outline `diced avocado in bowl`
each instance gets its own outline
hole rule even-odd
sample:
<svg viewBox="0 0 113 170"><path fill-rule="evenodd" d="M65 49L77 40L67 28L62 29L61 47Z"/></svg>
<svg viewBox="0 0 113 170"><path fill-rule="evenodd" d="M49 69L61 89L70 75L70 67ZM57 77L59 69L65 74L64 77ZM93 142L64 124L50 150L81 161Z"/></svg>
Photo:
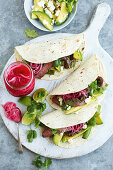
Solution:
<svg viewBox="0 0 113 170"><path fill-rule="evenodd" d="M38 23L40 21L45 28L46 28L50 31L54 30L53 27L53 25L57 25L55 27L55 31L56 30L58 29L56 27L59 26L58 28L62 29L61 28L60 24L61 26L69 17L72 18L73 18L76 12L76 4L78 0L72 0L71 2L68 0L37 0L33 0L32 11L30 12L31 14L31 19L37 20ZM35 26L39 24L36 24L36 21L33 21ZM66 22L66 26L67 24L69 22ZM72 13L70 16L71 11ZM39 13L39 12L43 12L41 13ZM70 23L70 18L69 21ZM73 9L73 13L72 11ZM43 27L42 28L43 30Z"/></svg>
<svg viewBox="0 0 113 170"><path fill-rule="evenodd" d="M53 29L53 25L52 20L46 13L39 11L33 11L32 13L38 16L38 17L41 22L48 30L52 31Z"/></svg>
<svg viewBox="0 0 113 170"><path fill-rule="evenodd" d="M61 25L62 24L67 20L68 16L68 11L66 6L66 2L61 2L61 7L60 12L57 18L56 19L55 24L57 25Z"/></svg>
<svg viewBox="0 0 113 170"><path fill-rule="evenodd" d="M42 0L34 0L33 12L34 11L42 11L43 13L43 7L41 7L37 4ZM32 13L31 16L32 19L37 19L38 17L38 16Z"/></svg>

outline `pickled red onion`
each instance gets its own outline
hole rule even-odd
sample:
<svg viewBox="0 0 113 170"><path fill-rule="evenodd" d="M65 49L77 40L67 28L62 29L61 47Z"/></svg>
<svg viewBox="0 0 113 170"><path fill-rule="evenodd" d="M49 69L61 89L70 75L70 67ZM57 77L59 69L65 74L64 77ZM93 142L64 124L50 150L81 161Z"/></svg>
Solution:
<svg viewBox="0 0 113 170"><path fill-rule="evenodd" d="M11 120L17 123L19 123L21 121L22 117L20 109L16 107L16 104L12 102L8 102L5 104L1 106L4 108L4 113L5 117L6 117Z"/></svg>
<svg viewBox="0 0 113 170"><path fill-rule="evenodd" d="M69 131L75 132L74 133L79 131L83 128L84 124L85 123L83 123L76 125L65 128Z"/></svg>
<svg viewBox="0 0 113 170"><path fill-rule="evenodd" d="M63 95L59 95L61 98L62 96L62 98L65 104L66 100L73 98L78 98L82 95L84 95L86 99L88 96L88 91L84 90L81 90L81 91L74 93L67 94Z"/></svg>
<svg viewBox="0 0 113 170"><path fill-rule="evenodd" d="M30 63L31 68L33 69L35 74L36 74L41 70L43 65L42 64Z"/></svg>

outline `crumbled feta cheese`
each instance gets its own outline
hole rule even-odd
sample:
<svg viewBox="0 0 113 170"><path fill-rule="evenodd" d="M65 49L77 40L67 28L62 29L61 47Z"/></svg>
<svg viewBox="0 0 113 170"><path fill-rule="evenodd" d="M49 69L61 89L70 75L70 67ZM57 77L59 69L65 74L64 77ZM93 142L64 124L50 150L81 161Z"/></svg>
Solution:
<svg viewBox="0 0 113 170"><path fill-rule="evenodd" d="M73 143L73 139L69 139L68 141L71 145Z"/></svg>
<svg viewBox="0 0 113 170"><path fill-rule="evenodd" d="M66 109L69 110L71 109L71 106L70 106Z"/></svg>
<svg viewBox="0 0 113 170"><path fill-rule="evenodd" d="M87 124L84 124L83 129L86 129L87 128Z"/></svg>
<svg viewBox="0 0 113 170"><path fill-rule="evenodd" d="M60 133L61 136L63 136L63 133Z"/></svg>
<svg viewBox="0 0 113 170"><path fill-rule="evenodd" d="M90 98L85 99L85 103L88 103L86 104L90 103L91 99L91 96L88 97Z"/></svg>
<svg viewBox="0 0 113 170"><path fill-rule="evenodd" d="M60 10L57 10L55 14L55 16L58 16L60 12Z"/></svg>
<svg viewBox="0 0 113 170"><path fill-rule="evenodd" d="M55 21L52 19L52 23L53 25Z"/></svg>
<svg viewBox="0 0 113 170"><path fill-rule="evenodd" d="M34 4L32 7L33 10L34 6Z"/></svg>
<svg viewBox="0 0 113 170"><path fill-rule="evenodd" d="M38 11L38 8L35 8L35 11Z"/></svg>
<svg viewBox="0 0 113 170"><path fill-rule="evenodd" d="M64 67L62 65L61 67L61 71L63 71Z"/></svg>
<svg viewBox="0 0 113 170"><path fill-rule="evenodd" d="M55 5L54 7L53 1L49 1L47 5L49 8L52 13L55 9Z"/></svg>
<svg viewBox="0 0 113 170"><path fill-rule="evenodd" d="M76 111L75 114L78 114L78 111Z"/></svg>
<svg viewBox="0 0 113 170"><path fill-rule="evenodd" d="M60 5L60 2L57 1L56 4L59 8Z"/></svg>
<svg viewBox="0 0 113 170"><path fill-rule="evenodd" d="M48 25L48 22L45 20L43 20L43 24L46 25Z"/></svg>
<svg viewBox="0 0 113 170"><path fill-rule="evenodd" d="M59 20L60 23L62 23L62 20Z"/></svg>
<svg viewBox="0 0 113 170"><path fill-rule="evenodd" d="M46 8L45 7L45 12L51 19L52 17L52 15L50 11Z"/></svg>
<svg viewBox="0 0 113 170"><path fill-rule="evenodd" d="M39 6L44 8L45 2L42 0L39 2L38 3Z"/></svg>

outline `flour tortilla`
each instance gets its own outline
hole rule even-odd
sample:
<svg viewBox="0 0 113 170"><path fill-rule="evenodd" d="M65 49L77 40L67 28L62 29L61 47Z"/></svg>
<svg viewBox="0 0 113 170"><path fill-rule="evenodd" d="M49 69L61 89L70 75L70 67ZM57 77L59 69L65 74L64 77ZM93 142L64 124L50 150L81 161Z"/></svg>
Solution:
<svg viewBox="0 0 113 170"><path fill-rule="evenodd" d="M63 57L71 55L77 50L80 49L80 50L83 56L84 52L85 46L84 38L84 34L82 33L83 34L78 34L65 38L54 40L44 42L27 44L15 47L15 53L16 61L22 61L23 59L29 62L40 64L41 63L48 63L56 60ZM63 71L57 72L56 71L54 75L50 75L46 74L40 79L47 80L52 80L60 78L70 74L71 73L79 67L82 62L78 60L76 63L74 68L67 69L63 69ZM83 57L84 59L84 56Z"/></svg>
<svg viewBox="0 0 113 170"><path fill-rule="evenodd" d="M91 119L97 110L98 104L97 102L96 102L92 104L86 107L85 107L77 112L74 113L69 115L65 115L63 111L61 110L57 110L42 116L40 119L41 122L45 125L50 128L57 129L71 126L82 123L86 123L87 121ZM88 139L83 139L81 134L79 137L78 137L72 140L74 142L70 143L68 142L64 143L60 142L59 146L64 148L68 148L77 147L82 145L89 140L90 137L94 135L96 131L98 126L96 126L92 128L90 136L89 135ZM47 138L49 141L53 143L53 139L51 138ZM44 129L40 127L41 135Z"/></svg>
<svg viewBox="0 0 113 170"><path fill-rule="evenodd" d="M56 109L60 109L61 107L56 104L52 102L52 97L55 95L62 95L66 94L73 93L80 91L88 87L89 83L90 84L97 79L98 76L101 76L106 82L106 72L103 65L102 61L94 55L93 56L86 60L83 65L82 65L74 72L64 81L58 86L48 95L47 100L50 105L54 108ZM102 100L104 96L105 95L100 95L102 96L98 96L97 99Z"/></svg>
<svg viewBox="0 0 113 170"><path fill-rule="evenodd" d="M86 106L78 111L74 113L67 115L60 109L44 115L40 118L40 121L48 127L51 128L55 129L67 127L72 126L78 124L87 122L88 120L92 118L95 113L97 109L98 104L96 103L98 102L95 102L90 105Z"/></svg>

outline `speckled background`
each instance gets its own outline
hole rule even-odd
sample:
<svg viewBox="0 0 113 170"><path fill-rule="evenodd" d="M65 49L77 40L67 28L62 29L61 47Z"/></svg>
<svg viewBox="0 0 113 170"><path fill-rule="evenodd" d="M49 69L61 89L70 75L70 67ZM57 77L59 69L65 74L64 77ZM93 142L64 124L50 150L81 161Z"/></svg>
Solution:
<svg viewBox="0 0 113 170"><path fill-rule="evenodd" d="M3 1L5 0L0 0L0 62L0 74L4 66L9 58L13 53L14 46L25 43L29 40L24 34L24 30L28 28L35 29L29 22L26 17L24 13L24 7L23 9L24 0L16 0L10 1L12 0ZM53 160L51 167L47 170L83 170L81 169L88 170L113 170L113 135L104 145L92 153L82 157L73 159L63 160ZM0 117L0 170L36 170L31 164L32 160L35 158L36 154L33 153L24 148L24 151L22 155L18 155L18 144L12 136L8 131ZM95 1L87 0L79 0L77 15L71 23L71 24L66 27L58 32L79 33L86 29L89 22L92 14L95 7L98 3L103 2L102 0L93 0ZM102 46L112 57L113 55L113 0L105 0L112 8L110 17L109 17L100 34L99 39ZM48 33L38 30L39 36L43 35Z"/></svg>

